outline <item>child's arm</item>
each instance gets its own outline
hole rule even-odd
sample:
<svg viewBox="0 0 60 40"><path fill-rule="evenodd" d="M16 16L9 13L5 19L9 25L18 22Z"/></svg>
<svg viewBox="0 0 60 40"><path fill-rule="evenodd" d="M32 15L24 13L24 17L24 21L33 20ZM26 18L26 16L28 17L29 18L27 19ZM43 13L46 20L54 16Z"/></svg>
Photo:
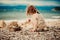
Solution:
<svg viewBox="0 0 60 40"><path fill-rule="evenodd" d="M21 24L22 25L26 25L26 24L30 23L31 19L27 19L26 21Z"/></svg>

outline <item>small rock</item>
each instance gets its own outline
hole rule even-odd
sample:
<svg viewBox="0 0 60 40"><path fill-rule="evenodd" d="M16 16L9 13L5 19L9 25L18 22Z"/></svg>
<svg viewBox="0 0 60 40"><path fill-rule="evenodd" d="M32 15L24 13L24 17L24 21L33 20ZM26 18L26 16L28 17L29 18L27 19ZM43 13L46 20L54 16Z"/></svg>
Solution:
<svg viewBox="0 0 60 40"><path fill-rule="evenodd" d="M0 20L0 28L6 27L6 22L5 24L4 20Z"/></svg>

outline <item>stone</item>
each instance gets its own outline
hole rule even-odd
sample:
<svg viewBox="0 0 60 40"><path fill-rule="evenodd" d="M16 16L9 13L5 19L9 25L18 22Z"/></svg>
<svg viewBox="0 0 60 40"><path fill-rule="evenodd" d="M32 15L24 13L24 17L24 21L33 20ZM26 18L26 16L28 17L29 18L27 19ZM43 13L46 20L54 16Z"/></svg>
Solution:
<svg viewBox="0 0 60 40"><path fill-rule="evenodd" d="M6 27L6 24L4 20L0 20L0 28Z"/></svg>

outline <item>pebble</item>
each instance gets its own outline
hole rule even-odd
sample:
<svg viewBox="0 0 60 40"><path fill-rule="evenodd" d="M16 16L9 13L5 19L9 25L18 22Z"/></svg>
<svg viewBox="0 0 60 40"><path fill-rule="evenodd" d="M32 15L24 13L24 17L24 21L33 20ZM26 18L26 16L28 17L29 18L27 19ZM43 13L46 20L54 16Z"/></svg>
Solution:
<svg viewBox="0 0 60 40"><path fill-rule="evenodd" d="M57 30L57 26L56 28L50 28L49 31L41 32L33 32L25 31L21 31L11 32L6 29L2 30L0 28L0 40L56 40L56 39L60 40L60 32L58 28Z"/></svg>

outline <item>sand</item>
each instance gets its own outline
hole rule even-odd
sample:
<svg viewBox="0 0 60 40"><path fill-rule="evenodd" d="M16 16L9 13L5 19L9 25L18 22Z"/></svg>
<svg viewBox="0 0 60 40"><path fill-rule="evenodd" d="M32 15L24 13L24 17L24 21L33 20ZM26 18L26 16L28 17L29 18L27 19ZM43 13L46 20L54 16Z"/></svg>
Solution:
<svg viewBox="0 0 60 40"><path fill-rule="evenodd" d="M47 31L35 32L23 31L24 30L20 31L12 31L14 32L7 31L9 30L5 28L1 29L0 30L0 40L60 40L60 20L54 20L48 19L50 20L45 20L46 24L47 24L48 30ZM16 20L7 20L5 21L8 26L9 22L14 21L16 21L20 23L24 21Z"/></svg>

